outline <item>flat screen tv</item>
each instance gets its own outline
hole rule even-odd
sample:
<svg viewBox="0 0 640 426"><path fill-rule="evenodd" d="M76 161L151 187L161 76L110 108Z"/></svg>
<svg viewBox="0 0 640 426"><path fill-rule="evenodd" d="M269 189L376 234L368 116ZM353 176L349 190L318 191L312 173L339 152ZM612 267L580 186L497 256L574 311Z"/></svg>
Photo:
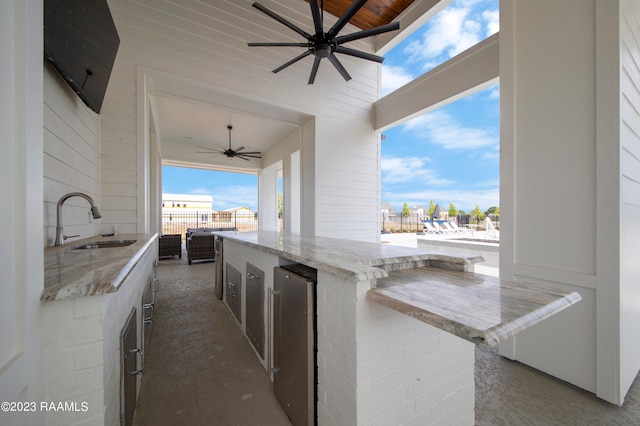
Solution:
<svg viewBox="0 0 640 426"><path fill-rule="evenodd" d="M101 109L120 41L119 37L106 0L44 0L44 48L45 58L51 62L54 67L87 106L99 114Z"/></svg>

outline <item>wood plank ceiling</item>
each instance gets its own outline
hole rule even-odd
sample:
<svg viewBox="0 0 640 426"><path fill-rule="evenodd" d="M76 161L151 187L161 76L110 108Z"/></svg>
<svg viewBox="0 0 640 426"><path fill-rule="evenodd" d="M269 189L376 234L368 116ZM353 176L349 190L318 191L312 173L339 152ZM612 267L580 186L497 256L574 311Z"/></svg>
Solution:
<svg viewBox="0 0 640 426"><path fill-rule="evenodd" d="M369 0L350 21L351 24L361 29L367 29L390 23L415 0ZM352 0L317 0L320 6L324 7L324 11L339 18L352 3Z"/></svg>

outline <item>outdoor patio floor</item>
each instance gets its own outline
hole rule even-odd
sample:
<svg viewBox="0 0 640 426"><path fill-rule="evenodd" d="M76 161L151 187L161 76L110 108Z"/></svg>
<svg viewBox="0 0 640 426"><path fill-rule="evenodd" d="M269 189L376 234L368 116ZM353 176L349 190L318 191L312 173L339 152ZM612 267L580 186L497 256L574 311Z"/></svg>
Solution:
<svg viewBox="0 0 640 426"><path fill-rule="evenodd" d="M155 318L147 352L134 425L290 425L289 421L275 398L265 371L225 305L215 297L213 285L214 262L199 262L189 266L184 252L182 259L162 259L157 270L160 286L157 296ZM636 379L622 408L597 399L594 395L519 363L500 357L495 351L476 349L476 425L640 425L640 380Z"/></svg>

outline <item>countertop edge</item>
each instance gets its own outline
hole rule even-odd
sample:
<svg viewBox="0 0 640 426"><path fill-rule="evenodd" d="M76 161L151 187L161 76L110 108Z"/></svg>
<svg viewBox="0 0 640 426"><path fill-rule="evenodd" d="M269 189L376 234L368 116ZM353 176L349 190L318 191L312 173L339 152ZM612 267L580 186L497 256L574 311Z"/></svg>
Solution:
<svg viewBox="0 0 640 426"><path fill-rule="evenodd" d="M158 233L152 234L120 234L116 237L109 238L128 239L135 235L140 239L145 238L146 240L121 268L116 264L122 262L125 256L119 257L108 264L103 265L98 268L89 270L94 272L99 269L103 273L105 269L112 268L118 268L116 273L105 273L106 277L101 276L98 282L94 280L88 282L80 280L67 282L61 285L45 286L40 294L40 301L45 302L91 296L96 295L102 295L117 292L121 285L133 269L158 237ZM82 243L104 240L106 237L95 236L79 240L66 247L45 247L45 259L48 251L52 257L65 250ZM65 267L61 267L47 268L46 265L44 269L45 281L48 273L64 273ZM69 265L65 268L72 268L74 265Z"/></svg>
<svg viewBox="0 0 640 426"><path fill-rule="evenodd" d="M380 279L388 277L390 271L415 268L433 263L447 269L460 270L467 270L472 265L485 260L480 256L457 257L449 255L431 253L408 247L401 247L409 250L414 249L414 253L408 251L402 254L395 254L387 256L365 258L362 262L337 260L331 258L306 256L275 247L276 243L275 237L285 234L266 232L267 236L275 239L271 240L267 239L268 243L253 240L254 236L260 238L260 233L239 233L235 231L214 231L211 233L224 239L228 239L240 244L296 262L353 281L367 281ZM296 234L295 238L319 238L328 240L341 241L338 239L327 237L304 237ZM357 241L351 241L357 244L376 244Z"/></svg>
<svg viewBox="0 0 640 426"><path fill-rule="evenodd" d="M462 323L455 319L447 317L437 313L426 310L411 303L409 298L405 300L394 296L388 290L392 288L397 292L403 285L384 288L372 288L367 293L367 300L380 304L408 316L452 334L483 347L492 347L511 338L520 332L580 301L582 298L578 292L571 292L559 297L555 300L534 310L524 314L520 317L506 323L502 323L486 329L479 329Z"/></svg>
<svg viewBox="0 0 640 426"><path fill-rule="evenodd" d="M354 267L349 269L332 264L318 261L302 256L293 254L283 250L281 250L241 238L229 233L229 231L224 231L220 232L212 232L216 235L220 235L223 239L230 239L237 243L252 247L265 252L326 272L353 281L366 281L388 277L388 272L379 267L364 264L350 263Z"/></svg>

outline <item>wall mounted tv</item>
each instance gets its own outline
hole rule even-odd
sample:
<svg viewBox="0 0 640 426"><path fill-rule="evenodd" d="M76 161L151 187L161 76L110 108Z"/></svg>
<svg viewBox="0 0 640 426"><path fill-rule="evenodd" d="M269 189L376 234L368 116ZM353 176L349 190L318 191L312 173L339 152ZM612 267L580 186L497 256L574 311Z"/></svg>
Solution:
<svg viewBox="0 0 640 426"><path fill-rule="evenodd" d="M45 56L86 105L94 111L100 113L104 97L120 42L119 37L106 0L44 0L44 50Z"/></svg>

